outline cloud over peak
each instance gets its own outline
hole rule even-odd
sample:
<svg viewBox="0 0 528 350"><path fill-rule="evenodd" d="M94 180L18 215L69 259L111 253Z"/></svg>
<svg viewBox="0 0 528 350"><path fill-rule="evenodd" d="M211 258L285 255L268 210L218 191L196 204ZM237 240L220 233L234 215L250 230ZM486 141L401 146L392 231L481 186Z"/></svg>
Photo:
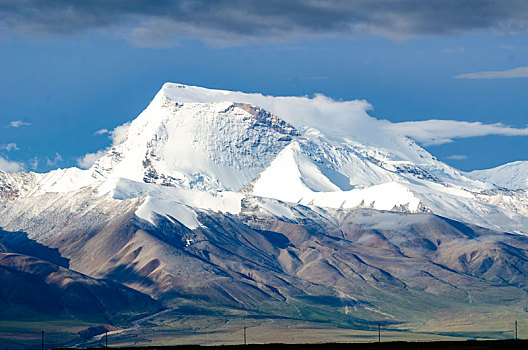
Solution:
<svg viewBox="0 0 528 350"><path fill-rule="evenodd" d="M108 134L112 133L107 129L105 128L101 129L100 129L95 132L94 135L101 135Z"/></svg>
<svg viewBox="0 0 528 350"><path fill-rule="evenodd" d="M87 169L91 167L94 163L94 162L100 158L105 155L106 151L104 150L100 150L94 153L88 153L81 157L77 159L77 165L81 168L83 169Z"/></svg>
<svg viewBox="0 0 528 350"><path fill-rule="evenodd" d="M24 167L23 163L14 161L11 161L5 158L0 155L0 170L7 172L14 172L23 171Z"/></svg>
<svg viewBox="0 0 528 350"><path fill-rule="evenodd" d="M528 136L528 128L514 128L501 123L487 124L479 122L470 122L450 120L433 120L403 122L399 123L391 123L385 127L410 137L416 141L426 146L443 144L451 142L457 138L466 138L491 135L514 136Z"/></svg>

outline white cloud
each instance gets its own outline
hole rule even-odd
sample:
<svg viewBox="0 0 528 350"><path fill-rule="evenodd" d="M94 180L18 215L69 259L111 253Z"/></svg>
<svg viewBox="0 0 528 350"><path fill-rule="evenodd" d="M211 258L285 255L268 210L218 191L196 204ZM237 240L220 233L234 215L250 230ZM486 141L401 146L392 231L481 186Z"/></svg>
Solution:
<svg viewBox="0 0 528 350"><path fill-rule="evenodd" d="M337 101L318 93L312 98L305 96L298 97L292 96L269 96L256 93L245 93L234 91L225 91L221 93L197 87L189 87L189 92L185 96L181 95L180 84L165 84L162 92L168 97L183 102L212 102L235 101L247 103L263 108L299 128L308 127L314 127L330 135L349 136L356 136L366 135L377 129L380 123L389 123L385 121L380 121L368 115L367 111L373 108L366 100ZM118 144L125 136L123 132L127 130L128 124L116 128L113 132L113 138L114 144Z"/></svg>
<svg viewBox="0 0 528 350"><path fill-rule="evenodd" d="M466 155L462 155L454 154L456 155L452 155L445 157L445 159L454 160L464 160L468 158Z"/></svg>
<svg viewBox="0 0 528 350"><path fill-rule="evenodd" d="M24 166L23 163L14 161L10 161L0 156L0 170L2 170L8 172L16 172L24 170Z"/></svg>
<svg viewBox="0 0 528 350"><path fill-rule="evenodd" d="M104 128L99 130L98 130L93 134L96 135L110 134L110 131L108 129Z"/></svg>
<svg viewBox="0 0 528 350"><path fill-rule="evenodd" d="M528 78L528 66L520 67L508 70L500 71L485 71L470 73L461 74L454 77L456 79L490 79L513 78Z"/></svg>
<svg viewBox="0 0 528 350"><path fill-rule="evenodd" d="M487 124L479 122L469 122L450 120L431 120L394 123L387 120L376 119L367 113L373 107L365 100L337 101L323 95L317 94L313 98L305 97L276 97L253 93L247 94L239 92L218 91L195 87L186 87L179 84L169 83L164 86L161 92L168 98L180 102L208 102L235 101L248 103L261 107L293 125L300 130L311 127L318 129L329 137L342 137L368 145L389 149L405 158L411 154L405 154L395 135L405 135L425 146L452 142L455 139L492 135L515 136L528 136L528 128L514 128L501 123ZM113 131L113 145L119 144L124 138L128 125L124 125ZM183 88L189 89L182 93Z"/></svg>
<svg viewBox="0 0 528 350"><path fill-rule="evenodd" d="M117 144L121 143L126 136L126 130L127 132L129 125L130 127L130 121L126 123L116 127L111 133L111 137L113 142L113 144Z"/></svg>
<svg viewBox="0 0 528 350"><path fill-rule="evenodd" d="M38 158L36 155L34 158L29 161L29 163L31 167L31 169L36 170L38 168L39 162Z"/></svg>
<svg viewBox="0 0 528 350"><path fill-rule="evenodd" d="M52 160L49 158L46 159L46 164L49 166L55 166L59 163L63 161L62 157L57 151L55 154L55 158Z"/></svg>
<svg viewBox="0 0 528 350"><path fill-rule="evenodd" d="M32 124L30 123L19 120L15 120L17 121L12 121L5 127L10 127L17 128L23 126L28 126Z"/></svg>
<svg viewBox="0 0 528 350"><path fill-rule="evenodd" d="M451 142L456 138L465 138L491 135L514 136L528 136L528 128L514 128L501 124L503 123L485 124L478 122L469 122L449 120L428 120L424 121L417 121L397 123L392 123L385 126L385 127L411 137L416 141L424 145L437 145Z"/></svg>
<svg viewBox="0 0 528 350"><path fill-rule="evenodd" d="M18 145L17 147L16 143L8 143L10 144L5 144L0 146L0 149L8 151L14 151L19 150Z"/></svg>
<svg viewBox="0 0 528 350"><path fill-rule="evenodd" d="M84 156L77 159L77 163L80 168L86 169L90 168L96 160L100 158L105 154L105 150L99 150L98 152L94 153L88 153L84 155Z"/></svg>

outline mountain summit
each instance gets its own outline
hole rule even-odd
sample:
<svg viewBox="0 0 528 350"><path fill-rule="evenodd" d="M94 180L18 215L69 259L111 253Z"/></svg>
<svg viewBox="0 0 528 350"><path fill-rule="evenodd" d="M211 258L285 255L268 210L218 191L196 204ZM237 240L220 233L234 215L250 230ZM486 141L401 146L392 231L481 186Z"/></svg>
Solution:
<svg viewBox="0 0 528 350"><path fill-rule="evenodd" d="M91 171L104 177L120 177L148 183L155 183L182 188L205 190L239 190L263 171L292 138L299 135L293 127L270 113L248 104L235 102L182 102L178 99L170 99L164 93L171 86L165 85L145 111L128 125L124 126L109 152L95 163Z"/></svg>

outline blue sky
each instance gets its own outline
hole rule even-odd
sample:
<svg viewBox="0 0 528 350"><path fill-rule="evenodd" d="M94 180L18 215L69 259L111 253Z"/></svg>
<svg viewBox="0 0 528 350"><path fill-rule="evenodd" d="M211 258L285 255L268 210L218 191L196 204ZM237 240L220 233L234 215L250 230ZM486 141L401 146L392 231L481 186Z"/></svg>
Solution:
<svg viewBox="0 0 528 350"><path fill-rule="evenodd" d="M155 9L144 1L130 1L132 11L120 1L87 1L92 7L70 7L65 1L18 2L10 0L0 6L0 169L47 171L54 168L75 166L84 154L98 151L110 145L109 134L95 134L100 129L111 129L136 117L166 81L216 88L277 95L311 95L321 93L338 100L365 99L374 106L370 115L395 122L435 120L451 120L483 123L470 127L479 131L469 132L456 123L448 131L446 144L421 143L441 160L462 170L482 169L517 160L527 160L528 86L528 59L528 6L506 10L510 2L481 1L490 8L468 10L473 1L445 1L447 9L424 6L428 1L395 1L400 7L383 8L384 1L372 1L380 6L349 8L340 1L326 1L324 7L307 7L300 2L292 1L289 9L281 9L285 2L270 2L280 15L253 2L222 2L224 7L199 1L186 1L194 6L178 7L179 2L163 1ZM167 17L163 10L186 11L184 16ZM495 128L485 128L486 124L503 123Z"/></svg>

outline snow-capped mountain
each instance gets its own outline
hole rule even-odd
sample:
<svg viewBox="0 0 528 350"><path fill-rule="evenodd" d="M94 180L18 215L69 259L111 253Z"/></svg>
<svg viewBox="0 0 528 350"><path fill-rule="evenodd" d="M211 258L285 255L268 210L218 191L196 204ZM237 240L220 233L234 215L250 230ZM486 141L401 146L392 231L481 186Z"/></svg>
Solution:
<svg viewBox="0 0 528 350"><path fill-rule="evenodd" d="M526 298L528 251L528 169L523 161L486 171L464 173L439 161L406 135L367 114L368 104L362 101L336 102L323 97L273 97L166 83L139 117L115 129L112 144L90 169L58 169L46 174L0 172L0 229L51 250L69 262L67 268L99 280L106 278L162 301L168 309L184 304L246 308L269 314L309 319L315 309L318 319L334 319L337 311L340 322L348 322L349 308L356 310L355 321L363 325L378 317L393 319L403 310L402 321L432 316L419 308L432 302L431 312L455 305L466 311L474 301L487 312L495 305L507 305L506 299L521 305ZM417 307L392 306L386 301L393 298L415 298ZM36 255L35 249L20 251L0 241L4 254ZM313 300L322 296L338 300L322 306ZM312 311L303 314L301 304ZM485 299L486 292L497 296Z"/></svg>
<svg viewBox="0 0 528 350"><path fill-rule="evenodd" d="M468 173L468 176L486 183L493 184L495 187L510 190L520 190L528 188L528 161L518 161L499 166L492 169L478 170Z"/></svg>
<svg viewBox="0 0 528 350"><path fill-rule="evenodd" d="M300 97L275 97L218 90L166 83L143 113L131 122L115 129L113 146L88 170L66 169L44 174L5 175L0 178L5 184L2 196L11 198L16 193L30 195L48 192L65 192L99 181L115 183L124 178L139 183L152 183L184 190L238 192L294 203L334 208L368 208L414 212L428 211L453 219L504 231L524 233L527 227L526 202L523 195L513 195L503 190L524 188L527 178L522 166L511 165L494 171L463 173L441 162L405 135L401 135L386 127L386 121L377 121L366 114L364 104L322 101ZM336 120L331 113L350 114L351 130L336 131L332 125L326 126L318 119L327 118L330 124ZM133 190L129 194L120 192L119 198L135 197L137 193ZM516 171L515 177L508 182L510 171ZM496 200L497 196L507 196L508 200ZM307 125L305 119L319 127Z"/></svg>
<svg viewBox="0 0 528 350"><path fill-rule="evenodd" d="M170 100L159 93L149 107L136 119L122 131L122 135L107 154L97 161L91 171L104 177L120 177L142 182L155 183L183 188L206 190L239 190L257 176L277 155L284 146L298 133L293 127L269 113L247 104L230 102L202 103L183 103Z"/></svg>

